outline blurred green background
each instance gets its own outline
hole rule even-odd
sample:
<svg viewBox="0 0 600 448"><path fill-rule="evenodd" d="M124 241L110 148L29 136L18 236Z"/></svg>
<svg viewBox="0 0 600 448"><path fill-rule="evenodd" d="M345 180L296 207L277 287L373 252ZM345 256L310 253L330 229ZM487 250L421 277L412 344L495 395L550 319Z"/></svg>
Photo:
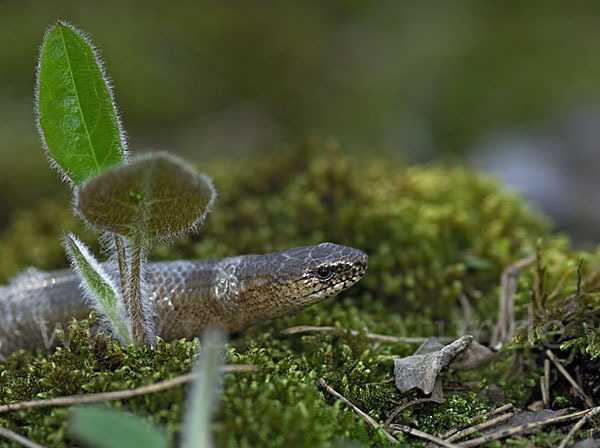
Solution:
<svg viewBox="0 0 600 448"><path fill-rule="evenodd" d="M16 208L28 208L66 189L47 167L34 125L33 91L37 53L45 28L60 17L91 33L94 44L100 48L114 84L116 97L133 153L150 149L165 149L197 161L255 151L276 151L285 143L295 144L311 132L337 136L348 150L394 153L409 161L425 161L441 156L470 161L496 169L473 154L485 150L490 139L517 131L536 140L542 133L547 141L561 140L552 133L574 112L596 117L600 102L600 2L520 1L491 2L471 1L285 1L105 1L101 2L81 1L0 1L0 231ZM569 147L562 145L551 157L568 156ZM540 164L540 154L526 163L532 171ZM596 141L591 141L591 159L597 160Z"/></svg>

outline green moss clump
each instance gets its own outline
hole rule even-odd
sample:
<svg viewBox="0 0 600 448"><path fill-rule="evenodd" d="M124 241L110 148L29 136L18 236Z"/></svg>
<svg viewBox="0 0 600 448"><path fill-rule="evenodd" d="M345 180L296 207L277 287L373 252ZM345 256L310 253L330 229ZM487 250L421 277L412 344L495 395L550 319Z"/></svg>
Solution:
<svg viewBox="0 0 600 448"><path fill-rule="evenodd" d="M207 257L280 250L291 246L330 241L359 248L369 253L369 272L354 290L357 294L364 293L396 310L418 314L421 323L440 318L449 323L461 318L457 297L460 291L476 290L482 295L471 305L486 319L493 315L496 307L496 285L503 267L532 252L536 238L550 235L547 219L528 208L518 196L504 192L494 179L467 169L435 164L424 166L406 166L387 158L352 157L344 153L332 138L323 142L307 142L301 147L271 157L257 158L234 166L230 163L216 166L210 170L220 194L213 213L198 233L174 249L178 257ZM160 256L173 255L173 249L160 249Z"/></svg>
<svg viewBox="0 0 600 448"><path fill-rule="evenodd" d="M198 347L197 341L175 341L171 343L159 342L155 350L148 348L138 349L120 346L117 342L91 333L89 328L93 320L86 320L70 325L65 333L59 335L66 346L57 348L54 353L48 356L19 351L0 364L0 403L6 403L68 395L109 391L135 387L166 379L189 371ZM64 447L74 443L67 429L67 418L71 409L59 408L44 408L0 414L0 424L47 446ZM186 387L181 387L151 395L134 398L124 403L115 402L110 404L119 407L125 405L127 409L145 415L154 423L167 426L171 433L179 428L181 416L181 404L185 397Z"/></svg>
<svg viewBox="0 0 600 448"><path fill-rule="evenodd" d="M600 356L600 341L596 337L600 328L600 251L593 253L581 251L568 251L568 241L564 238L556 237L546 242L539 242L535 261L520 274L518 291L515 296L515 302L522 325L518 329L514 344L527 343L533 347L558 349L559 347L564 350L574 348L593 359Z"/></svg>
<svg viewBox="0 0 600 448"><path fill-rule="evenodd" d="M600 378L598 358L600 354L600 252L566 251L567 241L563 238L556 238L538 245L536 262L522 273L519 280L519 287L515 299L518 314L522 323L518 329L512 343L515 348L525 345L541 351L549 349L555 352L559 358L564 358L574 376L576 371L581 379L585 391L595 400L600 399L600 393L594 386ZM570 405L580 406L581 402L580 397L573 396L567 383L561 380L552 386L556 394L563 394L570 397Z"/></svg>
<svg viewBox="0 0 600 448"><path fill-rule="evenodd" d="M232 340L227 353L226 362L258 365L261 371L226 375L224 381L224 393L216 417L214 428L219 445L227 447L326 446L337 440L361 441L371 446L386 446L385 438L369 429L359 417L316 386L316 378L323 377L333 387L378 420L383 420L396 407L389 399L402 399L385 380L389 379L392 368L391 356L410 354L411 349L403 344L375 346L362 335L352 336L342 330L327 335L278 337L267 324L263 324ZM90 321L82 321L69 327L62 339L70 341L69 348L59 348L50 356L34 355L19 351L0 366L0 403L82 393L93 393L134 387L162 380L189 371L198 346L197 341L160 342L155 350L120 346L109 338L98 337L89 332ZM67 425L70 408L44 408L0 414L0 424L48 446L65 447L73 444ZM179 432L187 387L179 387L158 393L109 404L146 416L151 422L166 429L174 441ZM361 311L348 302L333 305L330 311L333 316L361 316ZM452 417L445 406L437 425L444 426L459 421L458 408ZM282 319L279 323L285 326L295 325L312 316L300 314ZM485 400L470 397L471 416L475 410L486 409ZM419 420L431 422L431 412L421 412ZM338 325L349 325L351 318L339 320ZM458 396L448 403L457 403Z"/></svg>
<svg viewBox="0 0 600 448"><path fill-rule="evenodd" d="M386 446L385 438L370 429L351 411L317 388L314 381L320 377L377 420L383 421L396 406L390 399L403 399L388 382L392 372L392 356L408 356L415 348L404 344L379 344L344 333L344 328L396 335L454 334L461 318L457 298L459 291L472 291L473 319L493 319L496 313L499 275L507 265L534 252L536 239L546 237L548 254L556 254L557 266L548 269L549 285L576 261L559 266L566 258L566 242L550 235L547 220L529 209L518 197L504 192L494 180L470 170L439 165L408 167L386 158L351 157L341 151L333 139L282 152L273 158L259 157L239 164L218 162L205 170L213 176L220 196L211 215L198 233L169 247L156 247L151 258L215 257L283 249L291 246L330 241L364 249L370 256L370 267L364 279L341 297L321 303L299 313L250 328L230 341L227 362L258 364L261 371L226 376L224 394L216 416L215 433L220 447L332 446L339 441L352 440L372 446ZM50 356L17 353L0 367L0 402L127 388L156 381L189 371L197 343L182 341L159 344L156 351L120 347L109 340L89 336L84 322L71 328L67 336L73 338L69 350L60 349ZM32 260L20 249L26 241L43 246L42 268L63 266L59 237L63 228L76 225L67 211L52 213L58 205L45 204L44 213L26 212L0 236L0 252L10 255L11 264L2 266L1 275L16 271ZM0 423L51 447L72 445L65 420L71 410L56 408L0 414ZM445 429L492 406L483 393L452 394L444 405L425 404L399 417L434 431ZM179 431L186 388L182 388L112 404L147 416L151 421L166 428L173 440ZM327 334L282 336L281 329L302 324L335 326L341 330ZM533 279L527 270L519 280L518 305L525 307ZM447 325L441 329L431 322L438 318ZM564 282L565 291L573 284Z"/></svg>

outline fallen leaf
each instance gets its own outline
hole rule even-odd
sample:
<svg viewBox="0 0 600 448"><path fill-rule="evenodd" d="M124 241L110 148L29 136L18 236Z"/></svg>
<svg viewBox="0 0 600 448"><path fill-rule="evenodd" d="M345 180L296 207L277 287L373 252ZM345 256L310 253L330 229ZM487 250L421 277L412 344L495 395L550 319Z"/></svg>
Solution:
<svg viewBox="0 0 600 448"><path fill-rule="evenodd" d="M394 374L396 387L403 393L414 388L419 388L424 394L429 394L433 391L438 374L445 367L459 354L465 351L473 341L473 336L466 335L440 349L438 345L441 345L437 339L425 341L413 355L403 358L394 358Z"/></svg>

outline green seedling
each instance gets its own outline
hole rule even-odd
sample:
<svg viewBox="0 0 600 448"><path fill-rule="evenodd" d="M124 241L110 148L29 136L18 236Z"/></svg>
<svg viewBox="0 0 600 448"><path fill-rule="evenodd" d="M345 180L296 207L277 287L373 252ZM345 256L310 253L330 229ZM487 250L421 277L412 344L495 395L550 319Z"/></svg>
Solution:
<svg viewBox="0 0 600 448"><path fill-rule="evenodd" d="M197 173L176 157L161 153L129 159L125 136L114 102L112 93L97 52L83 33L70 25L59 21L46 32L39 59L36 95L37 122L43 146L51 164L72 188L74 199L74 212L102 235L101 241L110 255L107 262L99 263L90 251L72 234L66 233L65 246L73 268L78 273L84 294L90 305L104 316L107 328L123 343L133 342L136 346L155 343L152 321L153 313L145 286L144 275L148 251L152 244L166 241L192 230L203 221L210 209L216 195L210 179Z"/></svg>

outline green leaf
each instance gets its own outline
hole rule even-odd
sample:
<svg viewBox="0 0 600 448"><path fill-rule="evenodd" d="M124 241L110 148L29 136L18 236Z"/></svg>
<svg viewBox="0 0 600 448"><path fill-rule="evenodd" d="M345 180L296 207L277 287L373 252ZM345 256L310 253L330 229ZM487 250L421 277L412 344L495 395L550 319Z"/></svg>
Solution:
<svg viewBox="0 0 600 448"><path fill-rule="evenodd" d="M37 77L37 94L36 101L39 129L48 155L55 164L60 173L76 184L80 184L112 165L123 163L125 156L125 152L120 125L109 88L100 67L99 61L90 44L76 29L59 21L47 33L41 49Z"/></svg>
<svg viewBox="0 0 600 448"><path fill-rule="evenodd" d="M221 363L221 353L226 340L223 332L216 329L208 329L203 336L200 356L196 370L197 377L192 385L187 404L185 420L182 436L182 448L209 448L213 446L210 426L213 412L221 393L218 370Z"/></svg>
<svg viewBox="0 0 600 448"><path fill-rule="evenodd" d="M210 179L195 172L178 159L164 154L152 154L134 160L128 164L111 168L87 183L78 191L75 203L75 209L89 224L102 231L108 231L131 238L138 233L149 240L169 237L191 230L204 219L215 198L215 192Z"/></svg>
<svg viewBox="0 0 600 448"><path fill-rule="evenodd" d="M88 294L92 307L98 311L107 318L115 335L121 342L128 344L132 342L132 337L130 328L126 321L121 295L115 283L100 264L95 259L87 247L72 234L65 231L65 246L73 267L78 274Z"/></svg>
<svg viewBox="0 0 600 448"><path fill-rule="evenodd" d="M71 420L70 429L78 439L92 447L99 448L165 448L170 445L164 432L151 426L148 422L139 417L115 409L104 407L83 407L75 410Z"/></svg>

